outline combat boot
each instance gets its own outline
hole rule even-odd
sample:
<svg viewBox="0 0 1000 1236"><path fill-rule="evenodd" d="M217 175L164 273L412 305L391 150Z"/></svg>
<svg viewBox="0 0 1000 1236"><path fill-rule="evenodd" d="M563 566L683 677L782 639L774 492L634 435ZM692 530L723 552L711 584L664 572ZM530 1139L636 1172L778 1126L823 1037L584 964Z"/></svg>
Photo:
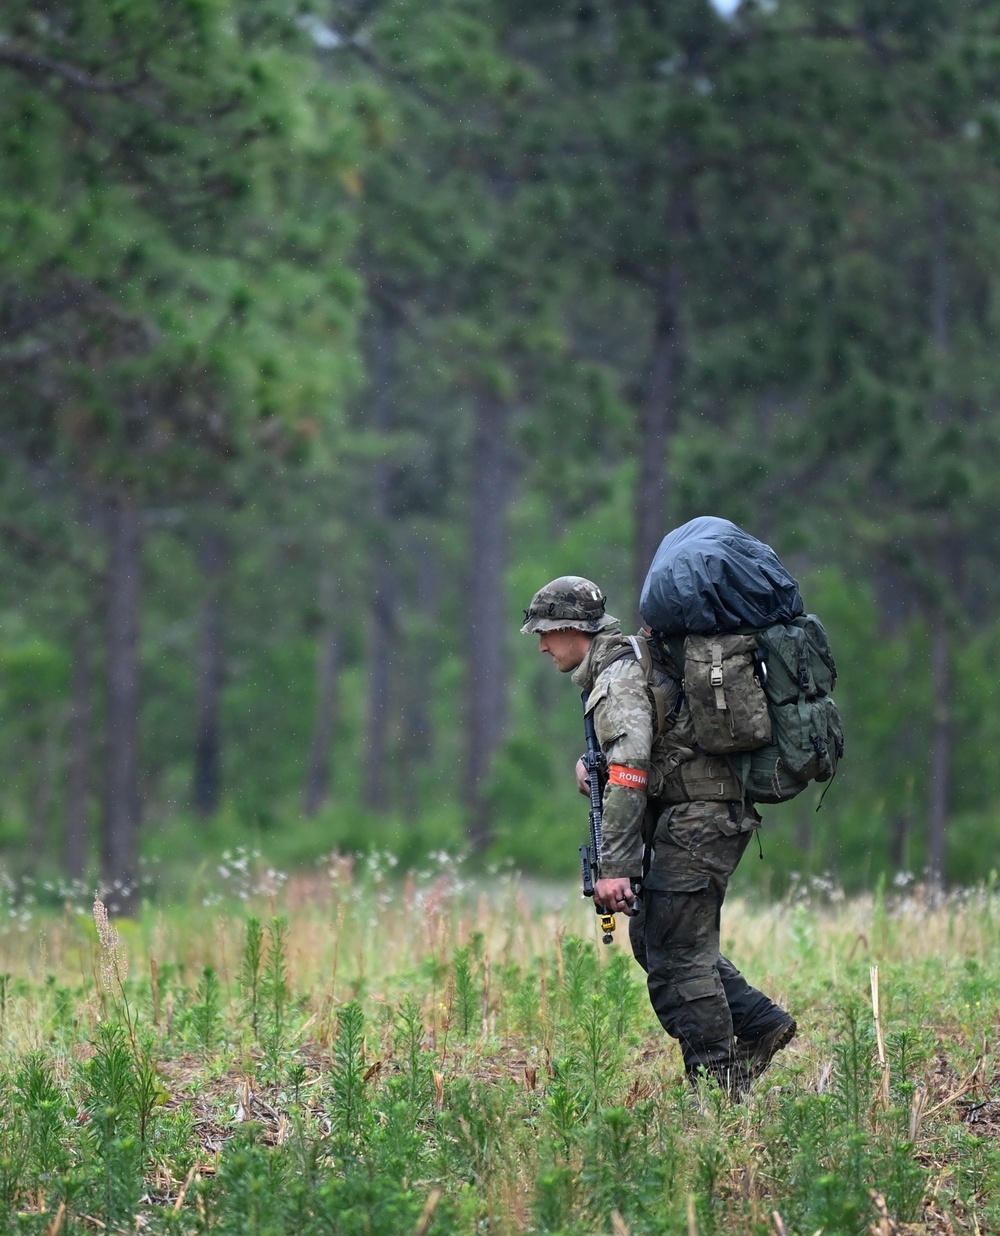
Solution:
<svg viewBox="0 0 1000 1236"><path fill-rule="evenodd" d="M741 1038L737 1045L737 1055L742 1064L749 1079L753 1080L761 1076L768 1067L779 1050L787 1046L797 1032L797 1023L791 1015L785 1014L781 1020L758 1036L749 1039Z"/></svg>
<svg viewBox="0 0 1000 1236"><path fill-rule="evenodd" d="M696 1088L700 1082L710 1077L714 1079L727 1096L734 1102L741 1102L746 1096L750 1089L752 1078L744 1061L735 1056L731 1059L706 1062L688 1067L686 1071L689 1082Z"/></svg>

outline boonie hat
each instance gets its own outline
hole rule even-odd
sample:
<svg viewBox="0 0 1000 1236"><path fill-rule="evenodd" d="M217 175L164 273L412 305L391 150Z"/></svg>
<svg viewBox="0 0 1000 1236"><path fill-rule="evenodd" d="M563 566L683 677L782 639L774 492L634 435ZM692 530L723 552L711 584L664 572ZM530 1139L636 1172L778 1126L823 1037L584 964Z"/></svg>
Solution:
<svg viewBox="0 0 1000 1236"><path fill-rule="evenodd" d="M575 629L592 634L619 626L618 619L605 612L606 598L592 581L578 576L562 576L548 583L535 594L525 614L525 621L520 633L532 633L566 629Z"/></svg>

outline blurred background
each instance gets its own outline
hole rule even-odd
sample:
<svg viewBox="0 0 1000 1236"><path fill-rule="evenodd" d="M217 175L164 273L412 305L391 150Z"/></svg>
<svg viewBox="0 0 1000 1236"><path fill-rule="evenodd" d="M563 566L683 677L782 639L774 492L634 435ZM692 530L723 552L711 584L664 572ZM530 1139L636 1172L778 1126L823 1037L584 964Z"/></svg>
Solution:
<svg viewBox="0 0 1000 1236"><path fill-rule="evenodd" d="M953 885L987 879L997 860L1000 720L1000 477L1000 1L990 0L283 0L5 0L0 18L0 849L7 882L105 879L128 910L142 870L186 872L243 845L290 869L334 851L391 851L405 865L443 851L552 878L573 875L587 820L571 774L583 741L577 692L517 629L533 591L556 574L593 577L632 630L640 582L660 537L694 514L725 515L774 546L831 632L848 753L818 815L819 789L765 813L764 863L747 858L743 879L779 890L796 874L828 875L848 889L916 877Z"/></svg>

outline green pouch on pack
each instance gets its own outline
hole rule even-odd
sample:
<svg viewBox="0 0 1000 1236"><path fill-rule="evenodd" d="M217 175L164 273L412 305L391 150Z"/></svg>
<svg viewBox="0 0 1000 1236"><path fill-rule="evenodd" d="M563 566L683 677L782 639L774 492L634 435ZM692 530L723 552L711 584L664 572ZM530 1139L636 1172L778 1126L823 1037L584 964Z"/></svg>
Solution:
<svg viewBox="0 0 1000 1236"><path fill-rule="evenodd" d="M763 747L771 741L772 731L767 698L762 687L758 671L760 656L754 635L737 634L697 635L687 635L684 644L684 686L698 745L708 755L725 755L751 751Z"/></svg>
<svg viewBox="0 0 1000 1236"><path fill-rule="evenodd" d="M809 698L831 694L835 687L837 676L835 663L827 634L816 615L804 615L787 624L777 624L754 633L757 646L766 654L766 694L773 706L799 701L800 695Z"/></svg>
<svg viewBox="0 0 1000 1236"><path fill-rule="evenodd" d="M787 624L777 624L754 633L758 644L766 654L765 690L770 707L772 741L746 756L738 773L751 801L767 804L784 802L800 793L812 781L825 782L833 778L845 747L840 713L831 695L838 675L829 642L821 622L813 615L805 615Z"/></svg>
<svg viewBox="0 0 1000 1236"><path fill-rule="evenodd" d="M838 709L831 696L818 696L801 706L797 703L772 706L773 742L750 754L749 772L744 786L751 801L767 804L784 802L800 793L810 781L826 782L833 777L844 748L843 731Z"/></svg>

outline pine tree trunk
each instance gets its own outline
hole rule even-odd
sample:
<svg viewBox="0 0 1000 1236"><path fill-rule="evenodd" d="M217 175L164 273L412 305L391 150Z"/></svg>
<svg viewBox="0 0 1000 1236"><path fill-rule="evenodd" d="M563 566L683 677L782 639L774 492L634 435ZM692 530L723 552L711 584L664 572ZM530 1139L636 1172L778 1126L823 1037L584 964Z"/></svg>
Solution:
<svg viewBox="0 0 1000 1236"><path fill-rule="evenodd" d="M434 554L428 545L421 543L412 546L411 551L418 570L414 600L419 621L413 636L407 643L404 720L400 762L401 776L398 794L407 818L413 819L420 810L420 771L434 762L435 733L430 704L432 672L434 662L429 645L429 634L434 628L437 606L439 575Z"/></svg>
<svg viewBox="0 0 1000 1236"><path fill-rule="evenodd" d="M29 817L29 860L32 870L37 871L46 865L52 853L51 836L52 815L59 772L59 754L61 746L62 718L54 718L39 737L32 754L36 775L30 800Z"/></svg>
<svg viewBox="0 0 1000 1236"><path fill-rule="evenodd" d="M90 798L92 789L91 766L93 754L93 638L90 613L83 615L74 643L67 744L65 826L63 864L67 875L74 880L84 880L89 864L90 838Z"/></svg>
<svg viewBox="0 0 1000 1236"><path fill-rule="evenodd" d="M913 617L921 612L921 596L912 579L889 552L875 558L873 575L879 618L879 634L888 640L896 639L902 636ZM911 770L920 760L923 741L923 728L911 712L905 712L889 742L886 754L888 765L901 770ZM888 858L893 872L903 872L909 865L912 822L908 810L898 805L889 825Z"/></svg>
<svg viewBox="0 0 1000 1236"><path fill-rule="evenodd" d="M325 615L317 650L317 681L316 708L303 793L303 807L307 816L315 816L328 802L331 790L331 752L337 719L340 660L340 627L336 610L334 577L329 570L323 570L320 582L321 603Z"/></svg>
<svg viewBox="0 0 1000 1236"><path fill-rule="evenodd" d="M506 726L507 686L506 647L510 625L504 581L508 547L508 512L512 494L512 460L508 437L510 406L496 396L484 393L477 400L472 450L469 509L470 531L470 562L463 621L467 637L465 799L468 835L473 851L480 853L487 849L493 838L492 810L485 793L493 759L503 739Z"/></svg>
<svg viewBox="0 0 1000 1236"><path fill-rule="evenodd" d="M682 231L688 224L691 208L686 188L682 184L672 192L667 221L668 240L673 245L673 255L662 270L655 287L654 323L648 377L638 416L638 439L636 445L639 471L636 495L634 564L633 569L636 605L653 555L666 532L670 515L669 460L671 441L676 425L677 390L682 360L681 308L684 278L679 252Z"/></svg>
<svg viewBox="0 0 1000 1236"><path fill-rule="evenodd" d="M140 641L142 540L141 513L133 497L122 488L109 495L105 502L109 544L107 628L106 787L102 840L103 877L107 890L109 911L126 915L132 913L137 901L137 861L140 814L139 773L140 745Z"/></svg>
<svg viewBox="0 0 1000 1236"><path fill-rule="evenodd" d="M374 584L369 647L368 707L366 740L365 801L369 811L380 812L388 808L389 796L388 755L389 751L391 671L391 661L396 621L396 590L391 563L384 559L378 563Z"/></svg>
<svg viewBox="0 0 1000 1236"><path fill-rule="evenodd" d="M945 592L944 598L934 600L930 620L932 709L931 720L928 808L928 882L937 893L943 890L946 876L946 843L950 808L953 743L953 691L950 636L946 607L948 594L954 592L959 575L960 546L951 535L947 521L939 531L937 587ZM934 348L942 365L947 360L950 344L950 292L944 204L940 193L935 191L931 200L929 325ZM943 427L949 422L951 413L942 374L935 397L935 412L938 423Z"/></svg>
<svg viewBox="0 0 1000 1236"><path fill-rule="evenodd" d="M929 310L931 337L939 357L943 358L947 356L950 344L950 283L947 247L947 224L943 199L939 192L934 192L931 199L930 216L931 251L930 260L930 287ZM943 401L939 401L938 414L941 420L947 415L947 408Z"/></svg>
<svg viewBox="0 0 1000 1236"><path fill-rule="evenodd" d="M903 633L909 621L922 610L920 590L914 585L912 575L900 567L897 560L889 553L881 553L874 559L873 581L878 608L879 632L888 639L894 639Z"/></svg>
<svg viewBox="0 0 1000 1236"><path fill-rule="evenodd" d="M375 464L372 489L372 550L370 559L372 602L368 652L369 669L364 796L366 805L372 812L383 812L388 806L388 764L390 709L391 658L395 639L397 593L395 580L394 533L390 503L391 468L387 459L381 458ZM372 396L370 425L375 433L388 435L393 423L392 394L398 325L393 315L381 305L374 310L371 341Z"/></svg>
<svg viewBox="0 0 1000 1236"><path fill-rule="evenodd" d="M946 844L950 804L953 733L952 711L953 691L949 627L939 608L932 619L930 637L932 706L930 746L928 810L928 881L932 889L940 892L944 888L946 872Z"/></svg>
<svg viewBox="0 0 1000 1236"><path fill-rule="evenodd" d="M911 822L908 814L904 811L898 811L894 816L890 824L889 853L890 868L898 873L905 871L909 865L909 846L910 826Z"/></svg>
<svg viewBox="0 0 1000 1236"><path fill-rule="evenodd" d="M195 814L202 818L210 817L218 810L221 794L221 760L222 754L221 699L224 682L223 613L222 588L225 553L224 537L217 529L208 529L199 549L199 562L204 588L201 607L199 648L197 670L195 733L192 797Z"/></svg>

